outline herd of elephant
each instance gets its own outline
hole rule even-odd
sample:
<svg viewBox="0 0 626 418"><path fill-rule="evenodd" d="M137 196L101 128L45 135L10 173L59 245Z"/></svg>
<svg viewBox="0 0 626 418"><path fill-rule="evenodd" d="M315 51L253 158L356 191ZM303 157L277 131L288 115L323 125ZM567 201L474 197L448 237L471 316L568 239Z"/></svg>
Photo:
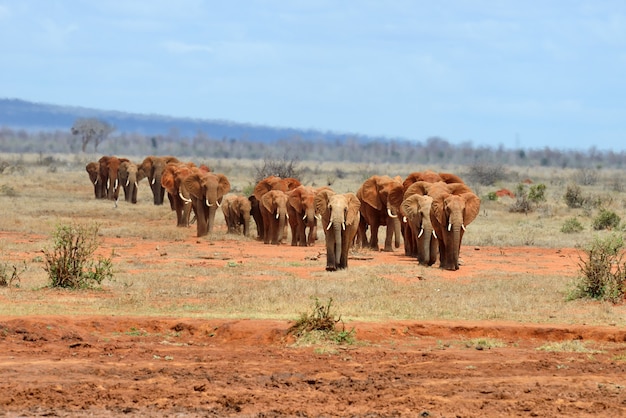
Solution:
<svg viewBox="0 0 626 418"><path fill-rule="evenodd" d="M86 167L97 199L110 199L117 202L121 187L126 201L136 204L138 182L147 177L156 205L163 204L166 192L172 209L176 214L178 227L189 227L192 211L196 219L198 237L212 233L217 209L221 207L229 233L242 233L249 236L251 218L256 222L258 238L266 244L278 244L286 242L290 228L292 246L310 246L316 242L318 221L324 229L326 245L326 271L348 268L348 250L353 246L369 247L378 250L378 231L381 226L387 227L383 251L393 251L393 247L399 248L403 239L405 254L415 258L422 265L433 266L439 258L440 267L449 270L459 270L459 253L464 231L479 213L480 199L457 175L430 171L413 172L404 179L398 176L375 175L366 180L356 192L336 193L329 187L304 186L295 178L268 177L257 182L250 197L230 192L230 183L225 175L212 172L208 167L181 161L171 156L148 156L139 164L113 156L103 156L99 161L88 163Z"/></svg>

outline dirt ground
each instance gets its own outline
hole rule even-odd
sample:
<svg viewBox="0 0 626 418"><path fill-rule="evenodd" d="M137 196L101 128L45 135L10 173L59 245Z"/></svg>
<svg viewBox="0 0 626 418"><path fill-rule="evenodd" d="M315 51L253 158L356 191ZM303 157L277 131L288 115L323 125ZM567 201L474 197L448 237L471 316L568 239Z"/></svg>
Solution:
<svg viewBox="0 0 626 418"><path fill-rule="evenodd" d="M380 323L353 323L359 343L328 352L311 347L295 347L286 332L291 324L287 321L255 320L214 320L175 318L134 318L111 316L52 317L34 316L30 317L0 317L0 417L47 416L75 417L79 416L278 417L377 417L626 416L626 330L620 327L564 326L490 322L399 321ZM555 270L571 268L573 249L552 250L529 248L483 248L479 251L463 250L472 259L461 268L466 271L488 267L494 254L506 251L509 262L498 267L520 270ZM552 352L537 350L544 342L587 339L603 345L601 353ZM446 342L487 337L505 341L506 347L465 346ZM134 256L154 254L154 242L148 246L134 248ZM254 243L246 251L276 251L275 247ZM392 262L397 255L381 255L381 262ZM280 251L302 251L285 245Z"/></svg>

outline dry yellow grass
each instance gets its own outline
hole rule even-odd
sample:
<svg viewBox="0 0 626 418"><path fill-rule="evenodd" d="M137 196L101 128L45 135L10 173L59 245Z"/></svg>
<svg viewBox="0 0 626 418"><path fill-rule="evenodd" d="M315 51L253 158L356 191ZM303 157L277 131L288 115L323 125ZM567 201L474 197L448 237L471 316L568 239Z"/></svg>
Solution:
<svg viewBox="0 0 626 418"><path fill-rule="evenodd" d="M577 273L534 276L523 273L503 273L497 269L464 276L462 281L441 280L442 271L409 263L394 265L392 275L388 265L366 264L333 273L323 272L318 261L273 259L262 261L244 257L240 264L228 259L220 260L220 246L228 244L244 246L256 244L250 239L228 235L218 229L209 243L202 241L202 250L215 258L211 263L190 263L184 257L196 254L200 246L193 237L193 231L176 228L173 215L168 206L154 206L146 183L140 184L137 206L121 202L116 209L111 201L96 201L83 165L99 156L54 156L55 165L37 165L40 156L1 156L13 165L0 176L0 230L36 235L34 239L18 242L0 237L0 263L15 263L26 256L28 268L21 276L20 289L0 288L0 299L13 303L0 304L0 315L55 314L85 314L296 319L301 312L309 311L314 296L323 301L333 297L333 307L347 320L432 319L603 324L626 325L624 307L590 301L565 302L567 288ZM576 171L571 170L537 169L510 169L520 179L527 177L547 185L547 203L529 215L509 213L507 201L483 201L481 212L464 237L464 244L475 246L536 246L549 248L576 247L589 242L598 232L590 230L593 212L569 209L563 200L564 189ZM71 222L98 223L102 237L117 237L128 241L113 248L115 279L97 291L49 290L40 250L52 245L51 236L57 225ZM342 178L336 177L338 166L319 162L302 162L299 166L307 168L303 181L320 185L330 182L337 192L355 191L366 177L373 174L403 175L427 168L441 171L462 172L463 167L418 167L359 164L341 165ZM202 161L229 176L233 189L240 192L253 183L255 161ZM156 252L166 252L167 265L146 263L140 259L119 263L121 253L136 242L166 242L166 248L155 248ZM604 196L610 208L622 216L625 194L610 189L615 173L606 172L595 187L584 187L585 192ZM566 234L559 232L564 220L577 215L585 228L582 233ZM491 187L475 187L480 197L500 188L515 189L516 180ZM283 269L284 263L309 271L310 278L303 279ZM420 276L427 280L394 281L397 276L413 278ZM223 226L223 217L218 213L217 224Z"/></svg>

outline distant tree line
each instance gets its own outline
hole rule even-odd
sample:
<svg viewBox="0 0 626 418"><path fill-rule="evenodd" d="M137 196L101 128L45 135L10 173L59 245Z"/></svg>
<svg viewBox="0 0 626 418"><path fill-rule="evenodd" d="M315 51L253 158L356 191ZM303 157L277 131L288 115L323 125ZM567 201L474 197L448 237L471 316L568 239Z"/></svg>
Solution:
<svg viewBox="0 0 626 418"><path fill-rule="evenodd" d="M497 147L475 146L468 142L455 145L441 137L432 137L422 141L392 140L364 140L360 138L348 138L344 140L305 140L297 136L277 139L270 143L257 142L251 139L231 138L214 138L203 132L199 132L192 137L182 137L175 130L163 135L145 135L133 133L117 132L110 125L82 124L77 123L66 131L36 131L16 130L6 127L0 127L0 152L11 153L54 153L77 154L88 152L113 155L141 156L146 155L169 155L224 159L262 159L273 156L290 156L302 161L339 161L373 163L395 163L429 165L474 165L479 164L576 168L617 168L626 167L626 152L602 151L593 147L585 151L561 150L546 147L539 149L507 149L502 146Z"/></svg>

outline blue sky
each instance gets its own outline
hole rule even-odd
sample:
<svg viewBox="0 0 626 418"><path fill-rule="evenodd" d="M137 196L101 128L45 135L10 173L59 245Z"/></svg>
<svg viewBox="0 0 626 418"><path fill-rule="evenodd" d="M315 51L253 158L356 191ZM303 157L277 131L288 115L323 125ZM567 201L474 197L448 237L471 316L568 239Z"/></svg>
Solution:
<svg viewBox="0 0 626 418"><path fill-rule="evenodd" d="M237 122L419 140L438 135L451 142L511 148L626 149L626 2L622 0L491 0L379 0L209 0L24 0L16 1L0 0L0 97L131 112L226 120Z"/></svg>

